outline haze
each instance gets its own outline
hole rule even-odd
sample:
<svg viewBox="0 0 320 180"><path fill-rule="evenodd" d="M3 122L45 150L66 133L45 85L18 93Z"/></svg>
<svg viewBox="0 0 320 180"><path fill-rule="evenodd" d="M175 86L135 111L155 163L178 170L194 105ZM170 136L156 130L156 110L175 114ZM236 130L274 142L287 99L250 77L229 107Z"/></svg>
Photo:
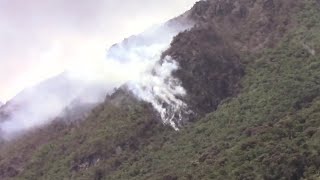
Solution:
<svg viewBox="0 0 320 180"><path fill-rule="evenodd" d="M74 66L77 66L84 71L88 64L93 64L90 61L104 57L108 47L128 36L138 33L151 26L165 21L186 11L194 4L195 0L165 0L161 1L153 0L125 0L121 1L111 0L31 0L27 1L19 0L0 0L0 101L7 101L23 89L60 73Z"/></svg>

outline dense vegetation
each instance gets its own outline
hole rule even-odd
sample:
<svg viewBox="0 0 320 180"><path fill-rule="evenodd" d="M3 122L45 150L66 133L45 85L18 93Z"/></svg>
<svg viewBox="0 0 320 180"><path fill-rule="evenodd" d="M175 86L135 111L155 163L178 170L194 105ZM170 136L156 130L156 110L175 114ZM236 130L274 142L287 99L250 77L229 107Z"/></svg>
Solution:
<svg viewBox="0 0 320 180"><path fill-rule="evenodd" d="M84 121L50 126L54 131L49 139L43 140L35 146L31 144L40 141L36 134L44 135L37 131L32 138L27 138L5 148L0 154L0 177L16 179L41 179L45 180L68 179L138 179L161 179L165 180L196 179L237 179L241 180L260 179L276 180L281 179L297 180L302 179L320 179L320 173L320 27L320 2L316 0L306 0L300 1L280 0L275 3L292 4L293 14L286 14L285 19L290 16L290 24L279 29L269 30L267 34L282 32L284 36L278 36L269 43L263 43L259 50L236 49L241 41L245 45L244 39L233 45L233 38L239 39L238 35L226 37L225 32L217 32L212 34L223 36L224 42L220 52L225 52L225 47L232 48L244 72L240 71L239 85L229 87L239 88L229 96L219 99L219 106L211 106L213 112L207 114L194 122L186 124L184 128L177 132L166 126L162 125L150 106L137 100L123 90L106 99L104 103L95 108ZM199 40L193 31L199 31L199 26L188 32L188 37ZM225 60L228 58L216 58L214 54L207 53L205 59ZM238 83L231 72L231 83ZM24 154L19 153L22 149L32 149ZM198 4L195 8L198 12L203 6ZM269 9L271 0L257 2L266 2ZM225 10L220 16L225 15L230 9ZM201 24L204 29L208 29L207 25ZM208 79L199 78L198 81L205 81ZM177 38L185 36L181 33ZM189 64L195 59L190 58ZM279 19L284 14L279 13ZM171 49L171 53L178 52ZM272 8L281 8L276 5ZM277 23L271 26L278 27Z"/></svg>

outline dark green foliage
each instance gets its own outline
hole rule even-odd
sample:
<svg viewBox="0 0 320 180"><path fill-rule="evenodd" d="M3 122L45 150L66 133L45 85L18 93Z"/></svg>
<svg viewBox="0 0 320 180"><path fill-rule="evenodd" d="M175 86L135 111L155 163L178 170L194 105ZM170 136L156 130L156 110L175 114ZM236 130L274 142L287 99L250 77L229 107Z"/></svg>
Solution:
<svg viewBox="0 0 320 180"><path fill-rule="evenodd" d="M171 48L165 52L165 55L169 55L179 63L180 68L174 73L181 81L183 86L186 90L188 95L184 99L192 110L196 113L202 115L206 113L211 112L221 103L221 101L238 93L240 81L244 74L244 68L240 61L240 57L215 30L214 26L203 26L199 27L195 27L189 31L181 33L175 38L171 44Z"/></svg>
<svg viewBox="0 0 320 180"><path fill-rule="evenodd" d="M306 179L315 180L320 179L320 47L320 24L319 1L313 0L306 0L297 7L300 11L292 17L295 21L288 32L272 46L256 52L243 53L239 52L241 62L245 67L245 74L241 81L242 91L235 97L223 101L216 110L177 132L161 124L158 120L150 106L136 100L127 94L116 94L107 101L94 109L86 121L70 127L40 147L36 147L32 154L25 158L25 163L19 171L7 164L7 160L0 160L0 167L8 166L7 173L13 173L14 179L82 179L86 180L115 179L158 180L222 179L249 180L264 179L271 180L288 179L293 180ZM271 7L273 1L269 0L265 3L267 9Z"/></svg>

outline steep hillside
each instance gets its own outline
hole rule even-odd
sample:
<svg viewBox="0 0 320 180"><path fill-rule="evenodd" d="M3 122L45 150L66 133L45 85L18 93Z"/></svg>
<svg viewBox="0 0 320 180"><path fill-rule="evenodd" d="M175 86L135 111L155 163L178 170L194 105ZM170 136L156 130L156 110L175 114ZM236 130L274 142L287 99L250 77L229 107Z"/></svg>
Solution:
<svg viewBox="0 0 320 180"><path fill-rule="evenodd" d="M180 79L188 94L184 99L196 114L191 123L186 123L180 131L175 131L170 127L162 124L160 119L151 106L135 98L124 88L107 97L105 102L95 107L83 121L72 121L68 123L58 120L50 126L39 129L30 134L2 147L0 151L0 179L97 179L140 179L178 180L183 179L233 179L246 180L264 179L271 180L286 179L290 180L309 179L319 179L320 165L320 60L320 2L316 0L231 0L225 1L215 0L199 1L185 16L195 21L195 27L177 35L163 56L170 55L178 62L181 68L173 74Z"/></svg>
<svg viewBox="0 0 320 180"><path fill-rule="evenodd" d="M240 80L244 74L244 67L241 63L241 58L238 53L233 49L223 37L219 36L215 29L210 26L195 27L190 31L179 34L173 41L170 48L164 54L164 56L168 55L174 58L179 63L180 67L174 74L182 81L182 85L187 91L188 95L184 99L194 112L198 113L198 116L215 110L222 100L228 97L232 97L238 93L240 88Z"/></svg>
<svg viewBox="0 0 320 180"><path fill-rule="evenodd" d="M87 112L97 104L103 101L103 99L106 95L108 88L101 84L100 83L83 81L75 78L65 72L44 81L32 87L30 87L22 91L4 105L0 107L0 140L3 138L8 139L12 138L12 135L19 134L19 132L27 131L31 128L38 125L46 125L51 122L51 120L65 115L65 111L68 111L78 109L82 117L83 112ZM77 117L73 118L77 120Z"/></svg>

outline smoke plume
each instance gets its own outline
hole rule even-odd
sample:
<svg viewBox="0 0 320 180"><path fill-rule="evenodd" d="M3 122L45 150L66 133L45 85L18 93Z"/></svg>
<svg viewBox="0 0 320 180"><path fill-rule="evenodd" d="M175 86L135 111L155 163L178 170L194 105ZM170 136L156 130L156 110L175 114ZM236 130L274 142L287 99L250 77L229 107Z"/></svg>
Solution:
<svg viewBox="0 0 320 180"><path fill-rule="evenodd" d="M164 123L170 125L177 131L179 127L179 123L183 117L183 113L188 113L186 104L178 98L185 95L186 93L179 80L171 76L172 72L178 69L179 65L170 57L166 57L161 60L161 54L168 48L173 37L179 32L189 27L188 25L180 26L176 26L165 24L160 26L156 26L139 35L131 37L118 44L111 47L105 56L98 56L94 50L85 53L90 60L83 63L76 64L60 75L37 85L24 91L18 95L9 103L2 108L2 114L9 114L2 121L0 115L0 131L4 139L9 139L28 130L48 123L63 112L63 110L71 105L75 101L79 104L94 104L103 101L105 96L114 92L114 89L126 85L131 92L140 99L150 103L160 115Z"/></svg>

